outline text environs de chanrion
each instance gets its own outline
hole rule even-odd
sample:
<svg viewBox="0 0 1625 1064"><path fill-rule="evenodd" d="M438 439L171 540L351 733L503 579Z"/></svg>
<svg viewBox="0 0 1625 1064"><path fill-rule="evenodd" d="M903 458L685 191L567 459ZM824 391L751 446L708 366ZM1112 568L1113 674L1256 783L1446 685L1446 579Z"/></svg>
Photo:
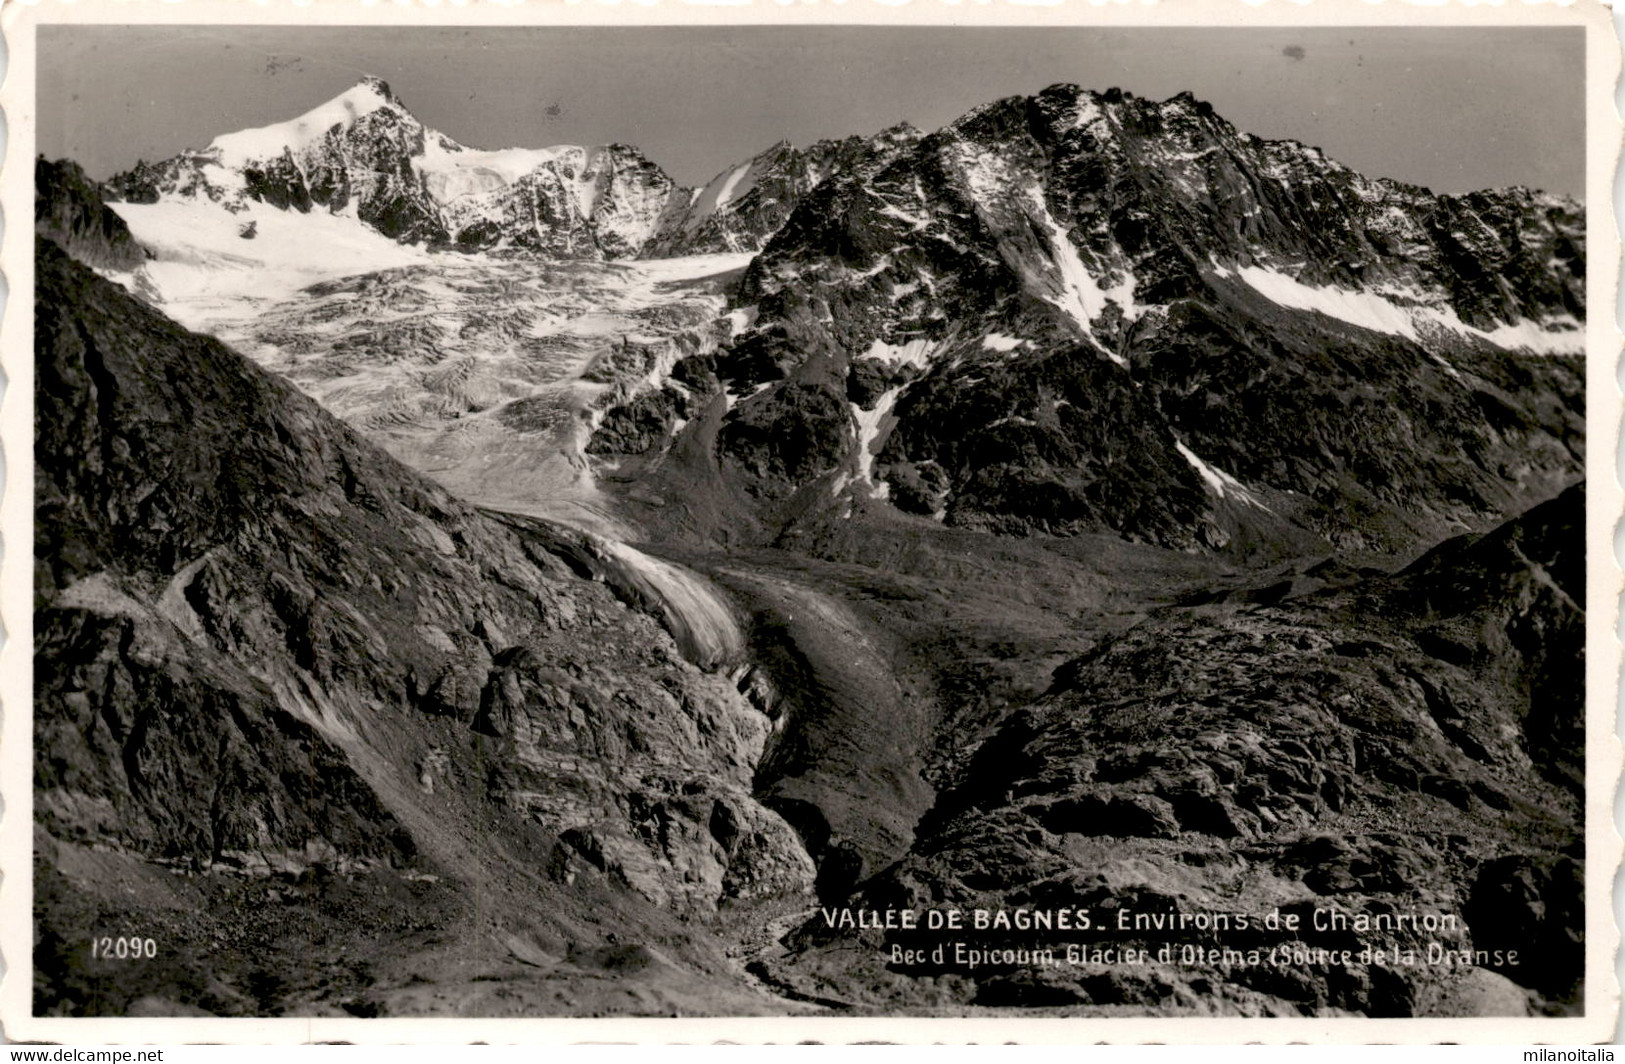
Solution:
<svg viewBox="0 0 1625 1064"><path fill-rule="evenodd" d="M1315 908L1307 914L1274 909L1264 913L1189 911L1144 912L1128 908L986 909L932 908L877 909L821 907L820 916L828 929L873 930L1084 931L1135 933L1200 932L1242 932L1252 930L1339 932L1453 932L1461 929L1460 917L1455 913L1412 910L1406 912L1354 913L1334 908Z"/></svg>

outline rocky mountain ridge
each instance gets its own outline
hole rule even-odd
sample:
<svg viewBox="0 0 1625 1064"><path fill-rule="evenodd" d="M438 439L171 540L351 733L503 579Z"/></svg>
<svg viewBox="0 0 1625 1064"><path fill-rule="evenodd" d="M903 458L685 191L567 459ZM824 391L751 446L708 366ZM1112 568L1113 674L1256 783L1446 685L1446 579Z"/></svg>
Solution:
<svg viewBox="0 0 1625 1064"><path fill-rule="evenodd" d="M752 797L751 773L776 725L741 690L744 667L678 620L628 551L607 552L535 521L487 517L384 455L296 390L215 341L183 330L60 251L59 211L46 211L38 247L35 688L35 784L41 906L75 891L166 941L165 964L148 967L134 983L81 955L92 930L63 923L95 915L51 910L37 971L41 1010L85 1008L86 981L116 1000L195 1001L210 937L271 934L273 914L235 920L225 894L291 899L327 882L351 901L312 902L310 919L370 926L368 892L414 895L431 928L479 923L453 935L493 965L521 965L566 982L603 966L595 957L635 926L648 931L635 965L678 983L723 961L679 925L727 906L803 893L814 870L792 829ZM355 980L335 955L316 962L308 982L287 975L307 963L296 949L269 998L246 961L212 968L211 1011L349 1007ZM219 894L187 928L169 919L177 890ZM78 877L88 859L117 867L104 882ZM145 884L122 897L117 882Z"/></svg>
<svg viewBox="0 0 1625 1064"><path fill-rule="evenodd" d="M468 148L416 120L382 80L369 77L334 99L289 122L220 136L205 148L155 164L143 164L106 182L109 196L116 201L151 203L167 200L209 201L228 211L241 211L250 200L301 213L319 209L353 218L396 240L473 249L509 247L557 256L624 257L635 254L686 195L657 167L629 145L485 151Z"/></svg>
<svg viewBox="0 0 1625 1064"><path fill-rule="evenodd" d="M924 136L907 122L868 137L851 136L840 140L821 140L802 150L783 140L749 160L723 171L695 192L688 207L667 222L643 250L645 256L746 251L759 251L813 189L832 176L851 180L880 169Z"/></svg>
<svg viewBox="0 0 1625 1064"><path fill-rule="evenodd" d="M116 175L104 184L109 200L139 204L173 201L214 204L239 213L252 201L302 213L318 210L356 219L393 240L466 250L511 249L554 257L616 259L757 250L807 193L831 173L860 173L881 163L920 134L905 124L868 138L821 141L801 150L784 141L696 189L681 188L636 148L622 144L481 150L467 147L417 120L382 79L367 77L339 96L288 122L217 136L207 147Z"/></svg>
<svg viewBox="0 0 1625 1064"><path fill-rule="evenodd" d="M1037 95L997 101L918 141L860 180L828 180L814 189L752 262L740 284L733 339L683 378L739 398L706 429L725 475L747 484L772 532L880 502L931 521L1006 533L1066 535L1101 529L1181 548L1303 537L1379 552L1402 550L1513 514L1578 476L1584 260L1583 211L1566 199L1516 189L1454 197L1361 176L1301 144L1263 141L1240 132L1188 94L1160 102L1057 85Z"/></svg>

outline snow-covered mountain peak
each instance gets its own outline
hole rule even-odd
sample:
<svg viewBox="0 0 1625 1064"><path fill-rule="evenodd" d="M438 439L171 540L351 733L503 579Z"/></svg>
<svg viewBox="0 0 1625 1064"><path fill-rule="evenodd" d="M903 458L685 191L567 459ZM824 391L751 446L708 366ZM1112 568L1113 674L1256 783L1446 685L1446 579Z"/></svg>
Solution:
<svg viewBox="0 0 1625 1064"><path fill-rule="evenodd" d="M829 181L780 231L742 278L740 301L759 309L734 346L744 353L727 368L754 386L807 351L839 350L869 373L877 350L929 350L946 365L962 355L963 342L1000 353L1065 338L1123 368L1136 344L1149 344L1171 311L1194 300L1247 302L1247 313L1303 315L1443 349L1462 345L1537 353L1577 351L1583 344L1584 216L1577 203L1516 189L1451 196L1355 172L1305 143L1261 139L1241 132L1190 92L1163 101L1057 83L1030 97L1011 97L980 106L857 181ZM826 324L839 306L838 328Z"/></svg>
<svg viewBox="0 0 1625 1064"><path fill-rule="evenodd" d="M349 91L364 90L369 91L390 103L395 103L399 102L387 81L375 75L363 75Z"/></svg>
<svg viewBox="0 0 1625 1064"><path fill-rule="evenodd" d="M368 77L320 106L286 122L219 136L202 152L186 152L157 165L143 165L108 182L109 199L135 204L173 203L242 217L258 204L307 215L318 208L352 220L398 241L476 249L516 248L562 257L627 257L637 254L688 194L636 149L624 145L473 148L422 124L381 79ZM200 217L196 229L210 229L209 219Z"/></svg>
<svg viewBox="0 0 1625 1064"><path fill-rule="evenodd" d="M369 75L337 96L291 120L218 136L209 145L209 151L217 154L221 166L240 168L253 162L273 159L287 152L302 152L336 131L347 132L358 120L383 108L392 108L409 117L384 80Z"/></svg>

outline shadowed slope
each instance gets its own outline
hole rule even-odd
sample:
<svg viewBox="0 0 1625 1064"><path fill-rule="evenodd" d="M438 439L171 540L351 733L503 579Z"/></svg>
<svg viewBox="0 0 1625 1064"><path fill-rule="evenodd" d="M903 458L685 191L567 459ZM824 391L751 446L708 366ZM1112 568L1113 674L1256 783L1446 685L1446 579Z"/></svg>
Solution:
<svg viewBox="0 0 1625 1064"><path fill-rule="evenodd" d="M41 835L39 1006L45 1012L117 1013L134 1007L217 1011L757 1010L704 932L672 920L708 916L721 902L797 894L813 870L788 826L750 798L751 774L771 725L727 681L689 664L660 625L580 577L521 528L487 519L361 440L308 399L214 341L187 333L41 241L37 277L36 808ZM164 957L131 977L79 955L110 914L164 942ZM470 980L484 970L520 981L503 1005ZM220 942L261 942L267 952L243 950L199 968ZM637 928L635 957L612 945Z"/></svg>

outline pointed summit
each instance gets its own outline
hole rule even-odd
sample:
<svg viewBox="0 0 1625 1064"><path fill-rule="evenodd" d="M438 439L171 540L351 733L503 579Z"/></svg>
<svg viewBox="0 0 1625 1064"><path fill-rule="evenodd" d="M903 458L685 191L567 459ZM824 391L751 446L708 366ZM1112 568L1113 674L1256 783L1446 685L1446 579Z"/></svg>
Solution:
<svg viewBox="0 0 1625 1064"><path fill-rule="evenodd" d="M346 215L399 242L459 245L465 250L498 245L564 257L628 257L643 249L679 191L669 177L633 146L476 149L427 127L407 109L383 79L369 74L298 117L266 126L220 135L207 146L111 180L124 200L140 204L174 200L241 214L261 204L273 209Z"/></svg>
<svg viewBox="0 0 1625 1064"><path fill-rule="evenodd" d="M355 92L359 90L369 91L383 98L387 102L399 105L399 101L392 91L389 85L383 78L373 75L364 75L349 92Z"/></svg>
<svg viewBox="0 0 1625 1064"><path fill-rule="evenodd" d="M210 148L219 151L222 166L239 167L251 162L277 158L291 150L296 152L319 140L333 129L348 129L365 116L387 107L406 113L384 80L368 75L339 95L292 120L220 136L211 142Z"/></svg>

